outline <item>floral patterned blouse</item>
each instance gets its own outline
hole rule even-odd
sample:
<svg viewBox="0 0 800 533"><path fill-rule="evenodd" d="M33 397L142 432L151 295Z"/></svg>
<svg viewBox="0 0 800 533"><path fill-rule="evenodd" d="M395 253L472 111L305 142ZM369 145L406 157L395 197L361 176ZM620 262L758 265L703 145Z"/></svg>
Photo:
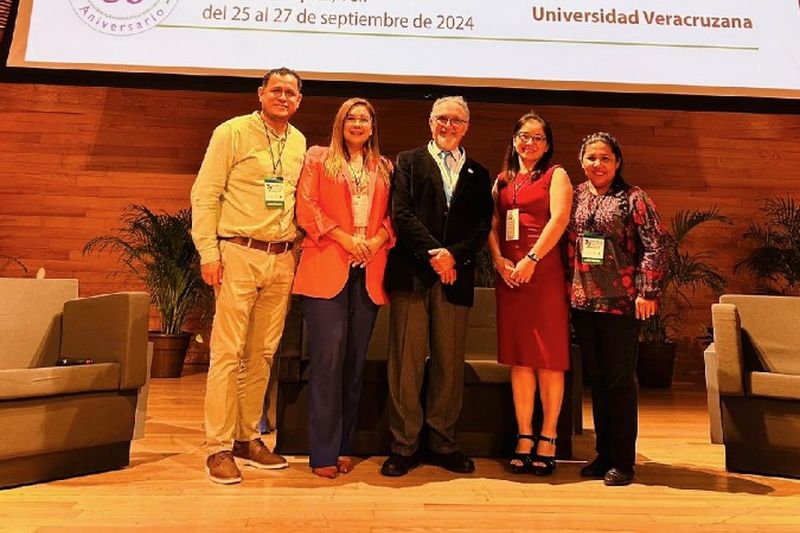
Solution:
<svg viewBox="0 0 800 533"><path fill-rule="evenodd" d="M571 218L566 234L567 265L568 271L567 282L572 307L581 310L626 315L635 315L635 299L640 295L647 299L654 299L660 296L662 289L662 280L667 268L667 237L654 204L643 190L637 187L631 187L627 190L612 190L601 196L595 195L589 188L587 181L575 187ZM606 242L602 264L588 264L582 261L578 252L579 240L585 233L602 236Z"/></svg>

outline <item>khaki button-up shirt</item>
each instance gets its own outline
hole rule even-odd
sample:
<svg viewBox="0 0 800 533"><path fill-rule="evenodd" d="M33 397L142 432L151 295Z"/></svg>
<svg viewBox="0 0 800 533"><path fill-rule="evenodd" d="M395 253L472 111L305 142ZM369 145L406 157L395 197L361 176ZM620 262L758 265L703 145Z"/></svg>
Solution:
<svg viewBox="0 0 800 533"><path fill-rule="evenodd" d="M294 241L298 235L295 220L295 192L306 149L306 140L302 133L289 124L285 138L269 130L257 112L233 118L218 126L213 134L197 177L191 191L192 215L192 237L199 252L202 265L220 259L218 237L242 236L265 241ZM281 176L284 181L284 208L266 206L264 179Z"/></svg>

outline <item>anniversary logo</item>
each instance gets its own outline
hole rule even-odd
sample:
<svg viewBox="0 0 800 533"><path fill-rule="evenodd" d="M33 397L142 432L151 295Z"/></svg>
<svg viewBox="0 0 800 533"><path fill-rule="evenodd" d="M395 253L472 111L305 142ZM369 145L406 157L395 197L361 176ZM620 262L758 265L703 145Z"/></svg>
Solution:
<svg viewBox="0 0 800 533"><path fill-rule="evenodd" d="M179 0L70 0L73 8L77 14L88 26L97 31L111 35L125 36L144 32L156 26L168 16Z"/></svg>

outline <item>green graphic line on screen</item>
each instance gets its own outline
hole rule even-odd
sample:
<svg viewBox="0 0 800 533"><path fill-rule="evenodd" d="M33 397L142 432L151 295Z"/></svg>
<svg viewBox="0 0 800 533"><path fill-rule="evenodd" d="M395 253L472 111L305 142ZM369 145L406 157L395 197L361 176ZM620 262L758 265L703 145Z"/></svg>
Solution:
<svg viewBox="0 0 800 533"><path fill-rule="evenodd" d="M158 24L157 28L176 29L199 29L233 31L243 31L277 33L287 33L311 35L324 35L403 38L475 41L521 43L579 44L644 47L708 49L758 51L759 46L725 45L713 45L677 43L638 42L586 40L518 38L488 37L477 37L450 35L403 34L368 32L353 32L283 29L244 28L238 27L167 24Z"/></svg>

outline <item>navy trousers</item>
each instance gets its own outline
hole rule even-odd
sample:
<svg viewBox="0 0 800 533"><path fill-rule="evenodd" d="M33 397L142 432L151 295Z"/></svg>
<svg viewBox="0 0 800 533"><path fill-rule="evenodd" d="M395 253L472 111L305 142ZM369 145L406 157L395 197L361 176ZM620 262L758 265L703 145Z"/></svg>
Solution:
<svg viewBox="0 0 800 533"><path fill-rule="evenodd" d="M348 280L340 293L330 299L304 297L302 301L302 312L307 327L310 350L309 405L309 433L310 467L336 466L339 455L348 455L350 442L355 426L363 379L363 370L370 339L379 308L370 298L366 289L364 268L351 268Z"/></svg>

